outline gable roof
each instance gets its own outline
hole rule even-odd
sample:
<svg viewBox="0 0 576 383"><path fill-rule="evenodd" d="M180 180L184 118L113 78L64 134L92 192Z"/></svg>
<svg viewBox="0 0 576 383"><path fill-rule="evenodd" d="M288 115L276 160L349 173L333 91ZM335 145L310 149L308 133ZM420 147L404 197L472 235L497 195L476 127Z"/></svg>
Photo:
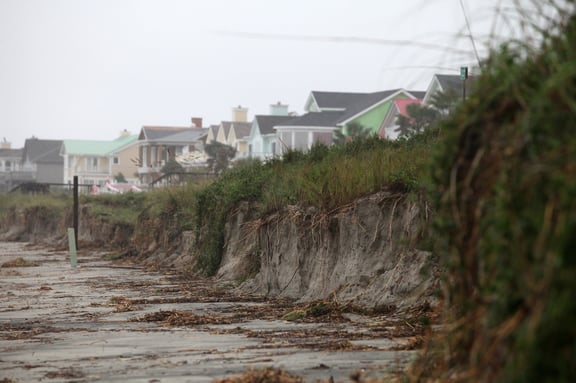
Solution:
<svg viewBox="0 0 576 383"><path fill-rule="evenodd" d="M181 142L198 141L205 135L208 133L208 128L173 127L159 126L143 126L137 140L144 140L158 142Z"/></svg>
<svg viewBox="0 0 576 383"><path fill-rule="evenodd" d="M394 107L395 105L397 111L399 115L407 116L407 109L408 105L415 104L421 104L421 100L419 99L395 99L394 102Z"/></svg>
<svg viewBox="0 0 576 383"><path fill-rule="evenodd" d="M248 136L250 133L252 123L248 122L233 122L231 127L234 131L236 138L239 139Z"/></svg>
<svg viewBox="0 0 576 383"><path fill-rule="evenodd" d="M413 96L417 99L421 100L425 97L426 93L426 91L418 91L408 90L407 92Z"/></svg>
<svg viewBox="0 0 576 383"><path fill-rule="evenodd" d="M155 140L161 138L163 138L190 128L184 127L178 127L156 126L143 126L139 135L138 140Z"/></svg>
<svg viewBox="0 0 576 383"><path fill-rule="evenodd" d="M137 141L139 135L131 135L121 136L114 140L110 141L79 140L64 140L61 151L62 154L74 154L85 155L106 156L114 153Z"/></svg>
<svg viewBox="0 0 576 383"><path fill-rule="evenodd" d="M313 100L319 109L330 110L345 110L349 105L359 101L363 97L368 93L341 92L312 91L310 95L309 99L307 103L307 107Z"/></svg>
<svg viewBox="0 0 576 383"><path fill-rule="evenodd" d="M64 160L60 155L60 149L63 142L62 140L46 140L35 138L26 139L23 151L23 161L29 161L33 163L50 163L63 164Z"/></svg>
<svg viewBox="0 0 576 383"><path fill-rule="evenodd" d="M254 120L258 127L261 135L272 134L276 133L275 132L273 127L282 123L289 120L294 119L294 116L288 116L266 115L254 115Z"/></svg>
<svg viewBox="0 0 576 383"><path fill-rule="evenodd" d="M185 130L181 131L156 139L155 142L166 143L180 143L184 144L192 142L196 142L201 140L207 136L208 130L207 128L192 128Z"/></svg>
<svg viewBox="0 0 576 383"><path fill-rule="evenodd" d="M221 128L219 129L223 130L223 132L225 139L227 139L231 128L232 122L230 121L222 121L221 124Z"/></svg>
<svg viewBox="0 0 576 383"><path fill-rule="evenodd" d="M463 81L461 79L459 75L454 75L436 74L435 76L443 92L449 92L462 93L462 86Z"/></svg>
<svg viewBox="0 0 576 383"><path fill-rule="evenodd" d="M389 90L366 94L353 104L348 106L345 113L342 116L338 124L343 124L356 117L367 110L368 110L377 106L391 97L403 91L403 89L395 89L393 90Z"/></svg>
<svg viewBox="0 0 576 383"><path fill-rule="evenodd" d="M293 118L289 120L276 124L276 126L297 126L320 127L336 127L337 123L345 112L339 111L323 111L321 112L309 112L299 117Z"/></svg>

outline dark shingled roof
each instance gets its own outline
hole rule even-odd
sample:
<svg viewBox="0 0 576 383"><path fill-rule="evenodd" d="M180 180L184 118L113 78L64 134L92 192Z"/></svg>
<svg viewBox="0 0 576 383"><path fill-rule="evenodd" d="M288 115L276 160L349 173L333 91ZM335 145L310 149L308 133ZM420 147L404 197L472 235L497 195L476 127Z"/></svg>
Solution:
<svg viewBox="0 0 576 383"><path fill-rule="evenodd" d="M395 93L403 89L395 89L393 90L389 90L378 92L366 94L360 98L354 103L350 105L346 108L346 112L341 117L340 121L345 121L363 111L380 101L389 97Z"/></svg>
<svg viewBox="0 0 576 383"><path fill-rule="evenodd" d="M261 135L271 134L275 133L274 130L274 126L281 124L281 123L289 120L294 119L294 116L286 116L264 115L256 115L254 118L259 128Z"/></svg>
<svg viewBox="0 0 576 383"><path fill-rule="evenodd" d="M349 105L357 102L361 99L367 95L367 93L334 92L316 91L312 91L312 94L316 103L319 108L340 109L346 109Z"/></svg>
<svg viewBox="0 0 576 383"><path fill-rule="evenodd" d="M23 151L23 161L27 160L33 163L49 163L64 164L64 159L60 155L60 151L63 141L61 140L46 140L34 138L26 139Z"/></svg>
<svg viewBox="0 0 576 383"><path fill-rule="evenodd" d="M462 81L459 75L451 75L437 74L436 77L441 87L444 92L453 92L458 93L462 92Z"/></svg>
<svg viewBox="0 0 576 383"><path fill-rule="evenodd" d="M204 134L207 134L208 130L204 128L176 127L150 126L143 126L138 139L140 140L159 141L193 141Z"/></svg>
<svg viewBox="0 0 576 383"><path fill-rule="evenodd" d="M4 148L0 148L0 157L5 158L17 158L22 159L23 149Z"/></svg>
<svg viewBox="0 0 576 383"><path fill-rule="evenodd" d="M166 136L155 141L159 142L182 143L186 143L193 142L201 140L205 136L209 133L207 128L193 128L173 133L172 135Z"/></svg>
<svg viewBox="0 0 576 383"><path fill-rule="evenodd" d="M303 115L299 117L294 118L275 125L279 126L306 126L329 127L336 127L337 123L345 112L337 111L326 111L322 112L310 112Z"/></svg>
<svg viewBox="0 0 576 383"><path fill-rule="evenodd" d="M248 136L250 133L252 123L248 122L233 122L232 124L232 128L235 132L236 138L239 139Z"/></svg>
<svg viewBox="0 0 576 383"><path fill-rule="evenodd" d="M180 127L174 127L152 126L143 126L138 139L141 140L154 140L162 138L190 128Z"/></svg>
<svg viewBox="0 0 576 383"><path fill-rule="evenodd" d="M413 96L420 100L421 100L425 97L426 93L426 91L406 91L409 93Z"/></svg>

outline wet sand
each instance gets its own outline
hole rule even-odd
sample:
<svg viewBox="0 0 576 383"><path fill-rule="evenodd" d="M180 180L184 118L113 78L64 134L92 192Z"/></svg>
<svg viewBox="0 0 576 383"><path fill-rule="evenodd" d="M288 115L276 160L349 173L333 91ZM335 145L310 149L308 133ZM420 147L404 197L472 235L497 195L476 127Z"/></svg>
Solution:
<svg viewBox="0 0 576 383"><path fill-rule="evenodd" d="M360 373L365 377L380 377L387 373L402 369L416 352L404 350L415 338L404 326L382 316L331 310L314 317L304 315L296 321L284 319L288 313L303 313L305 308L292 302L234 295L231 288L208 280L187 280L177 275L148 270L128 263L106 260L105 253L97 251L79 251L78 267L72 268L65 252L18 243L0 242L0 382L206 382L243 372L249 368L275 367L303 377L306 382L332 379L336 382L348 382L351 374Z"/></svg>

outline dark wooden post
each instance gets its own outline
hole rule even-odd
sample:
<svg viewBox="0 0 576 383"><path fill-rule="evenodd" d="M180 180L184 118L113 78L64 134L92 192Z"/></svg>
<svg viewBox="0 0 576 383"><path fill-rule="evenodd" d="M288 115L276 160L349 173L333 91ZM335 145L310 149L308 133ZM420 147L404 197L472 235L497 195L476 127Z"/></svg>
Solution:
<svg viewBox="0 0 576 383"><path fill-rule="evenodd" d="M76 249L78 249L78 218L79 214L78 191L78 176L74 176L73 179L73 197L74 201L73 212L73 223L75 238Z"/></svg>

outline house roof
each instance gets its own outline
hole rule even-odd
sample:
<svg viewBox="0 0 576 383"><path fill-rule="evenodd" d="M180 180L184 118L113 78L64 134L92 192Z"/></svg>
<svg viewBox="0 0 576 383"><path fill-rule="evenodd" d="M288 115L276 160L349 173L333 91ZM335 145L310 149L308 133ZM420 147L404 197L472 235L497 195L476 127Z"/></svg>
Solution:
<svg viewBox="0 0 576 383"><path fill-rule="evenodd" d="M224 137L227 139L229 132L231 128L232 122L230 121L222 121L221 124L221 129L223 129Z"/></svg>
<svg viewBox="0 0 576 383"><path fill-rule="evenodd" d="M345 112L339 111L325 111L321 112L309 112L301 116L296 118L292 117L292 119L276 124L276 126L298 126L321 127L336 127L337 123Z"/></svg>
<svg viewBox="0 0 576 383"><path fill-rule="evenodd" d="M344 110L350 105L357 102L361 99L367 95L367 93L339 92L311 91L311 96L315 101L317 106L321 109L335 109Z"/></svg>
<svg viewBox="0 0 576 383"><path fill-rule="evenodd" d="M422 100L425 96L426 95L426 91L418 91L408 90L410 91L406 91L413 96L417 99L418 99Z"/></svg>
<svg viewBox="0 0 576 383"><path fill-rule="evenodd" d="M460 93L462 90L462 81L459 75L454 75L436 74L435 76L443 92L453 92Z"/></svg>
<svg viewBox="0 0 576 383"><path fill-rule="evenodd" d="M186 127L178 127L156 126L143 126L139 135L138 140L155 140L161 138L163 138L190 128Z"/></svg>
<svg viewBox="0 0 576 383"><path fill-rule="evenodd" d="M23 161L27 160L34 163L50 163L63 164L64 160L60 155L60 149L63 142L62 140L46 140L35 138L26 139L23 151Z"/></svg>
<svg viewBox="0 0 576 383"><path fill-rule="evenodd" d="M370 108L373 107L397 93L403 91L403 89L394 89L366 94L355 102L347 107L345 112L340 119L339 123L344 123L355 117Z"/></svg>
<svg viewBox="0 0 576 383"><path fill-rule="evenodd" d="M236 139L237 138L242 138L248 136L250 133L252 123L248 122L233 122L232 124L232 128L235 132Z"/></svg>
<svg viewBox="0 0 576 383"><path fill-rule="evenodd" d="M397 110L400 115L407 116L407 106L413 104L421 104L421 100L419 99L394 99L394 104L397 109Z"/></svg>
<svg viewBox="0 0 576 383"><path fill-rule="evenodd" d="M155 142L166 143L188 143L200 141L203 137L207 136L208 130L207 128L193 128L174 133L154 140Z"/></svg>
<svg viewBox="0 0 576 383"><path fill-rule="evenodd" d="M127 135L125 136L121 136L114 140L110 141L80 140L63 140L62 153L71 154L105 156L116 152L137 141L139 135Z"/></svg>
<svg viewBox="0 0 576 383"><path fill-rule="evenodd" d="M0 148L0 158L15 158L22 159L23 149L4 148Z"/></svg>
<svg viewBox="0 0 576 383"><path fill-rule="evenodd" d="M274 130L274 126L281 124L281 123L296 118L293 116L288 116L266 115L255 115L254 118L255 121L258 126L261 135L271 134L275 133Z"/></svg>
<svg viewBox="0 0 576 383"><path fill-rule="evenodd" d="M179 142L198 141L204 135L208 134L208 128L177 127L155 126L143 126L139 135L138 140L144 140L158 142Z"/></svg>

